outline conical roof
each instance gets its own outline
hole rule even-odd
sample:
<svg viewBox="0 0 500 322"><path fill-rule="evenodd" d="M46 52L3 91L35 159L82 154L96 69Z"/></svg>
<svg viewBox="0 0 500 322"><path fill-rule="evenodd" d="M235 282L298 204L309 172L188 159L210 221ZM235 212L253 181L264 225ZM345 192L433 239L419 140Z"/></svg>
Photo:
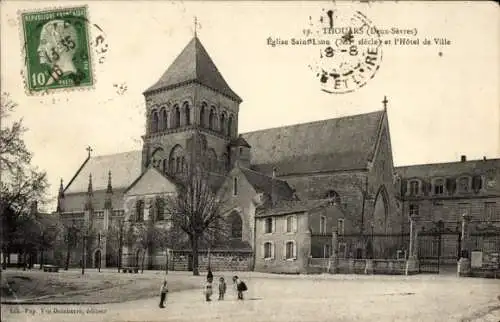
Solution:
<svg viewBox="0 0 500 322"><path fill-rule="evenodd" d="M177 57L167 70L156 83L145 91L145 94L152 91L160 89L166 89L192 82L196 82L212 89L238 102L242 101L240 97L231 89L222 76L198 38L195 36Z"/></svg>

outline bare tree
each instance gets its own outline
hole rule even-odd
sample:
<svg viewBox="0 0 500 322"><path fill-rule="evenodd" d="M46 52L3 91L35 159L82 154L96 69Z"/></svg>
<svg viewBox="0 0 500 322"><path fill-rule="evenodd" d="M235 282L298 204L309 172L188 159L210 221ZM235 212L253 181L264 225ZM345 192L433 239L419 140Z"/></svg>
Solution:
<svg viewBox="0 0 500 322"><path fill-rule="evenodd" d="M53 249L60 236L63 231L63 228L60 221L57 217L53 215L41 214L36 214L36 221L38 230L37 235L37 244L40 254L40 270L43 267L45 258L44 255L47 250Z"/></svg>
<svg viewBox="0 0 500 322"><path fill-rule="evenodd" d="M72 250L76 248L78 244L78 240L80 239L81 232L79 227L73 222L72 223L64 227L64 242L66 246L65 270L68 270L70 261L71 254Z"/></svg>
<svg viewBox="0 0 500 322"><path fill-rule="evenodd" d="M174 226L178 227L188 236L191 248L193 260L193 275L199 275L198 258L199 246L204 236L210 235L214 235L222 231L221 225L224 221L222 217L222 206L224 203L215 190L210 186L210 175L199 167L190 167L182 178L178 191L174 196L169 196L165 205L167 210L171 215Z"/></svg>
<svg viewBox="0 0 500 322"><path fill-rule="evenodd" d="M122 249L124 245L126 237L125 224L123 218L121 218L114 222L110 225L106 233L107 241L107 249L112 250L117 249L117 267L119 273L122 265Z"/></svg>

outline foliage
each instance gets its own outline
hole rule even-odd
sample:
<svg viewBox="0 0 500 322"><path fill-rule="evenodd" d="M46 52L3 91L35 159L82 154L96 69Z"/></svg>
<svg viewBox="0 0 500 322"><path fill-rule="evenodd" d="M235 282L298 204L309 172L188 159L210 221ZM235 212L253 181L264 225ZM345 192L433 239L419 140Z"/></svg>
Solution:
<svg viewBox="0 0 500 322"><path fill-rule="evenodd" d="M27 149L22 136L27 130L22 124L22 119L13 122L10 126L0 128L0 170L4 171L6 170L13 172L19 164L27 164L31 161L32 155ZM10 99L10 95L4 92L1 96L0 113L0 123L5 124L5 122L17 106L17 104Z"/></svg>
<svg viewBox="0 0 500 322"><path fill-rule="evenodd" d="M7 93L2 93L0 109L0 120L2 124L0 131L0 171L2 175L0 186L0 209L2 228L2 251L7 254L13 252L24 252L45 249L54 243L56 234L46 231L47 222L40 217L37 212L30 209L31 204L43 204L47 202L48 181L45 172L39 170L30 164L32 155L27 149L22 136L27 130L22 124L22 120L16 120L12 122L6 122L17 105L12 101Z"/></svg>

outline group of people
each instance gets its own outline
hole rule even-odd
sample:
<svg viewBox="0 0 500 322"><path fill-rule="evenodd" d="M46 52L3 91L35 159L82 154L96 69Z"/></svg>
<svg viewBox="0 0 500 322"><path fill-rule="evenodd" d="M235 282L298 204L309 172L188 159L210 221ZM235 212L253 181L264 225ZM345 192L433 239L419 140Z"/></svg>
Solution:
<svg viewBox="0 0 500 322"><path fill-rule="evenodd" d="M243 292L248 291L246 284L235 275L232 279L236 290L238 295L238 300L243 300ZM213 275L210 268L207 275L207 281L205 287L205 297L207 302L211 301L211 297L213 293ZM227 290L227 286L224 277L219 277L219 300L224 300L224 296Z"/></svg>
<svg viewBox="0 0 500 322"><path fill-rule="evenodd" d="M209 268L207 275L207 280L204 289L205 298L207 302L211 301L211 297L213 294L213 273ZM238 300L243 300L243 292L247 291L248 289L246 285L239 277L235 275L232 279L234 285L237 292L237 296ZM168 292L167 282L168 281L164 280L160 292L160 302L159 307L164 309L165 305L166 295ZM220 277L218 286L219 292L219 296L218 300L224 300L224 296L227 290L227 286L224 277Z"/></svg>

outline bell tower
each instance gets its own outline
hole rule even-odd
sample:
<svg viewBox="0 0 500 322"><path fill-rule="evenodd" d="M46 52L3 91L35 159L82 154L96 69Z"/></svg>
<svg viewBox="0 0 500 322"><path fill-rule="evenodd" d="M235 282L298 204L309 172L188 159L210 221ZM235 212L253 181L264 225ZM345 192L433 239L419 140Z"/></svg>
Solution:
<svg viewBox="0 0 500 322"><path fill-rule="evenodd" d="M229 170L229 164L230 154L229 143L237 137L239 105L243 101L229 86L226 82L196 35L195 35L157 82L143 93L146 101L146 122L145 133L143 137L143 148L142 163L143 171L149 166L154 166L164 172L174 176L184 170L191 162L200 163L210 172L223 174Z"/></svg>

